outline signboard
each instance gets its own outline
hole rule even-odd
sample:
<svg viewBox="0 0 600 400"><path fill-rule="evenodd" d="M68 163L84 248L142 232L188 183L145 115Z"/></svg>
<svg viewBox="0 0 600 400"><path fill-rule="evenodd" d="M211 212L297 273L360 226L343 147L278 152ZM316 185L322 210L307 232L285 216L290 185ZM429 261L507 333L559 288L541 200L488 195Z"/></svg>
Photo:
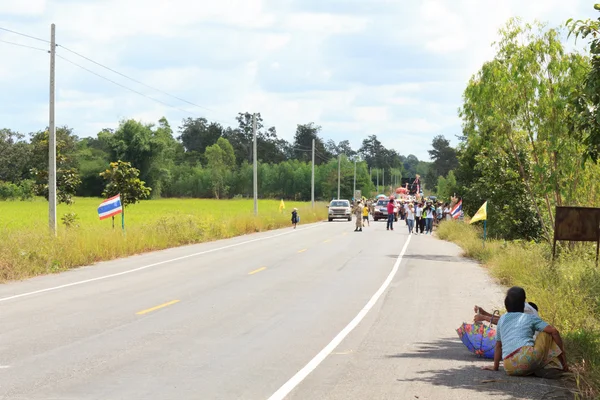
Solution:
<svg viewBox="0 0 600 400"><path fill-rule="evenodd" d="M362 197L361 190L356 190L354 194L354 199L356 200L360 200Z"/></svg>
<svg viewBox="0 0 600 400"><path fill-rule="evenodd" d="M597 249L596 262L598 262L598 256L600 249L600 208L578 207L556 207L556 211L554 233L553 258L554 258L557 241L589 241L597 243Z"/></svg>

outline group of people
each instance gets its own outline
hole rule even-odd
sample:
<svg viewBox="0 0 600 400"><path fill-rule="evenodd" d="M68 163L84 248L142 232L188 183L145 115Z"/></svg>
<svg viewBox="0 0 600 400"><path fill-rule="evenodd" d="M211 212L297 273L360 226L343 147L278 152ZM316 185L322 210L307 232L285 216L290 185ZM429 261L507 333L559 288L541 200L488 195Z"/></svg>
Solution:
<svg viewBox="0 0 600 400"><path fill-rule="evenodd" d="M394 222L396 217L405 222L408 229L409 234L432 234L434 227L442 220L452 220L451 209L448 203L429 201L423 199L410 201L406 200L398 200L394 196L390 196L387 205L387 230L394 230ZM358 200L354 206L354 213L356 217L356 227L355 231L361 232L364 225L369 223L369 214L374 215L377 201L371 200Z"/></svg>
<svg viewBox="0 0 600 400"><path fill-rule="evenodd" d="M505 299L505 306L507 313L499 317L493 315L475 305L475 322L485 321L497 324L496 335L496 341L493 366L484 366L485 370L499 371L500 361L503 361L504 370L508 375L521 376L533 375L546 378L557 378L568 371L567 363L562 339L557 329L541 319L538 314L538 307L533 303L526 301L526 294L524 289L520 287L512 287L507 292Z"/></svg>

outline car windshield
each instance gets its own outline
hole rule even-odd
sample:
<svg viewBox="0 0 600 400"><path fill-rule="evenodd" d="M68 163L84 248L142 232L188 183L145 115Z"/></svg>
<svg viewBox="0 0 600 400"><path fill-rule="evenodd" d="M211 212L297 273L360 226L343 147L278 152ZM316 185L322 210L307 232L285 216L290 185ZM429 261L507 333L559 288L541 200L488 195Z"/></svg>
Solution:
<svg viewBox="0 0 600 400"><path fill-rule="evenodd" d="M377 204L379 206L387 206L387 205L389 201L390 200L379 200Z"/></svg>
<svg viewBox="0 0 600 400"><path fill-rule="evenodd" d="M349 207L349 202L345 201L334 201L332 202L331 202L330 206L335 207Z"/></svg>

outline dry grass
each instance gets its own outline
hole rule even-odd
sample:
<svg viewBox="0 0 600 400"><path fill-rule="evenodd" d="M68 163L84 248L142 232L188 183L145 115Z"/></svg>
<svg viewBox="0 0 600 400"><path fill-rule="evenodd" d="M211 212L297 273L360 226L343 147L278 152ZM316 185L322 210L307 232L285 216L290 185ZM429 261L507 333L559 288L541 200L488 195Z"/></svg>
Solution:
<svg viewBox="0 0 600 400"><path fill-rule="evenodd" d="M253 217L253 200L220 200L177 199L153 200L130 206L126 211L126 233L120 229L121 216L117 216L114 230L110 220L98 221L96 209L101 199L78 198L73 206L61 206L58 211L59 220L66 212L75 212L78 216L77 221L78 227L67 228L61 224L57 238L49 236L47 225L47 202L38 199L32 202L0 202L0 234L3 239L0 243L0 281L20 279L37 275L58 272L104 260L108 260L149 251L189 244L215 240L290 226L290 213L293 206L298 208L302 224L321 221L327 218L327 209L324 204L316 204L314 211L309 203L285 202L286 211L279 213L279 200L259 200L259 217Z"/></svg>
<svg viewBox="0 0 600 400"><path fill-rule="evenodd" d="M438 236L442 239L457 243L464 251L465 255L481 261L504 286L518 285L526 288L528 300L535 302L539 307L542 318L558 328L564 337L567 355L577 376L578 385L585 398L595 398L600 392L600 271L595 266L595 250L593 246L583 245L569 251L563 248L560 257L552 264L550 246L546 244L523 242L509 242L490 240L483 247L481 231L475 227L461 222L448 222L440 224Z"/></svg>

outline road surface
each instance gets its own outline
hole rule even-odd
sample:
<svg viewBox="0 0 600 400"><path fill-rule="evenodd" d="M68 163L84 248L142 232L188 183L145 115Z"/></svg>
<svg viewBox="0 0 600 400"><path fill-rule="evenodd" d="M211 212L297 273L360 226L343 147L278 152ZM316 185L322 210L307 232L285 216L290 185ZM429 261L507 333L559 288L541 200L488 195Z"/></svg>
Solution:
<svg viewBox="0 0 600 400"><path fill-rule="evenodd" d="M361 233L353 233L353 222L320 223L162 251L99 264L64 273L0 286L0 398L5 399L382 399L465 399L512 398L535 399L554 390L553 383L541 380L507 380L502 373L480 371L481 362L473 358L458 341L454 329L471 317L473 304L491 307L500 303L501 291L478 265L459 257L460 248L429 236L409 236L401 221L394 231L386 231L384 222L373 223ZM498 382L481 383L490 379L502 379Z"/></svg>

